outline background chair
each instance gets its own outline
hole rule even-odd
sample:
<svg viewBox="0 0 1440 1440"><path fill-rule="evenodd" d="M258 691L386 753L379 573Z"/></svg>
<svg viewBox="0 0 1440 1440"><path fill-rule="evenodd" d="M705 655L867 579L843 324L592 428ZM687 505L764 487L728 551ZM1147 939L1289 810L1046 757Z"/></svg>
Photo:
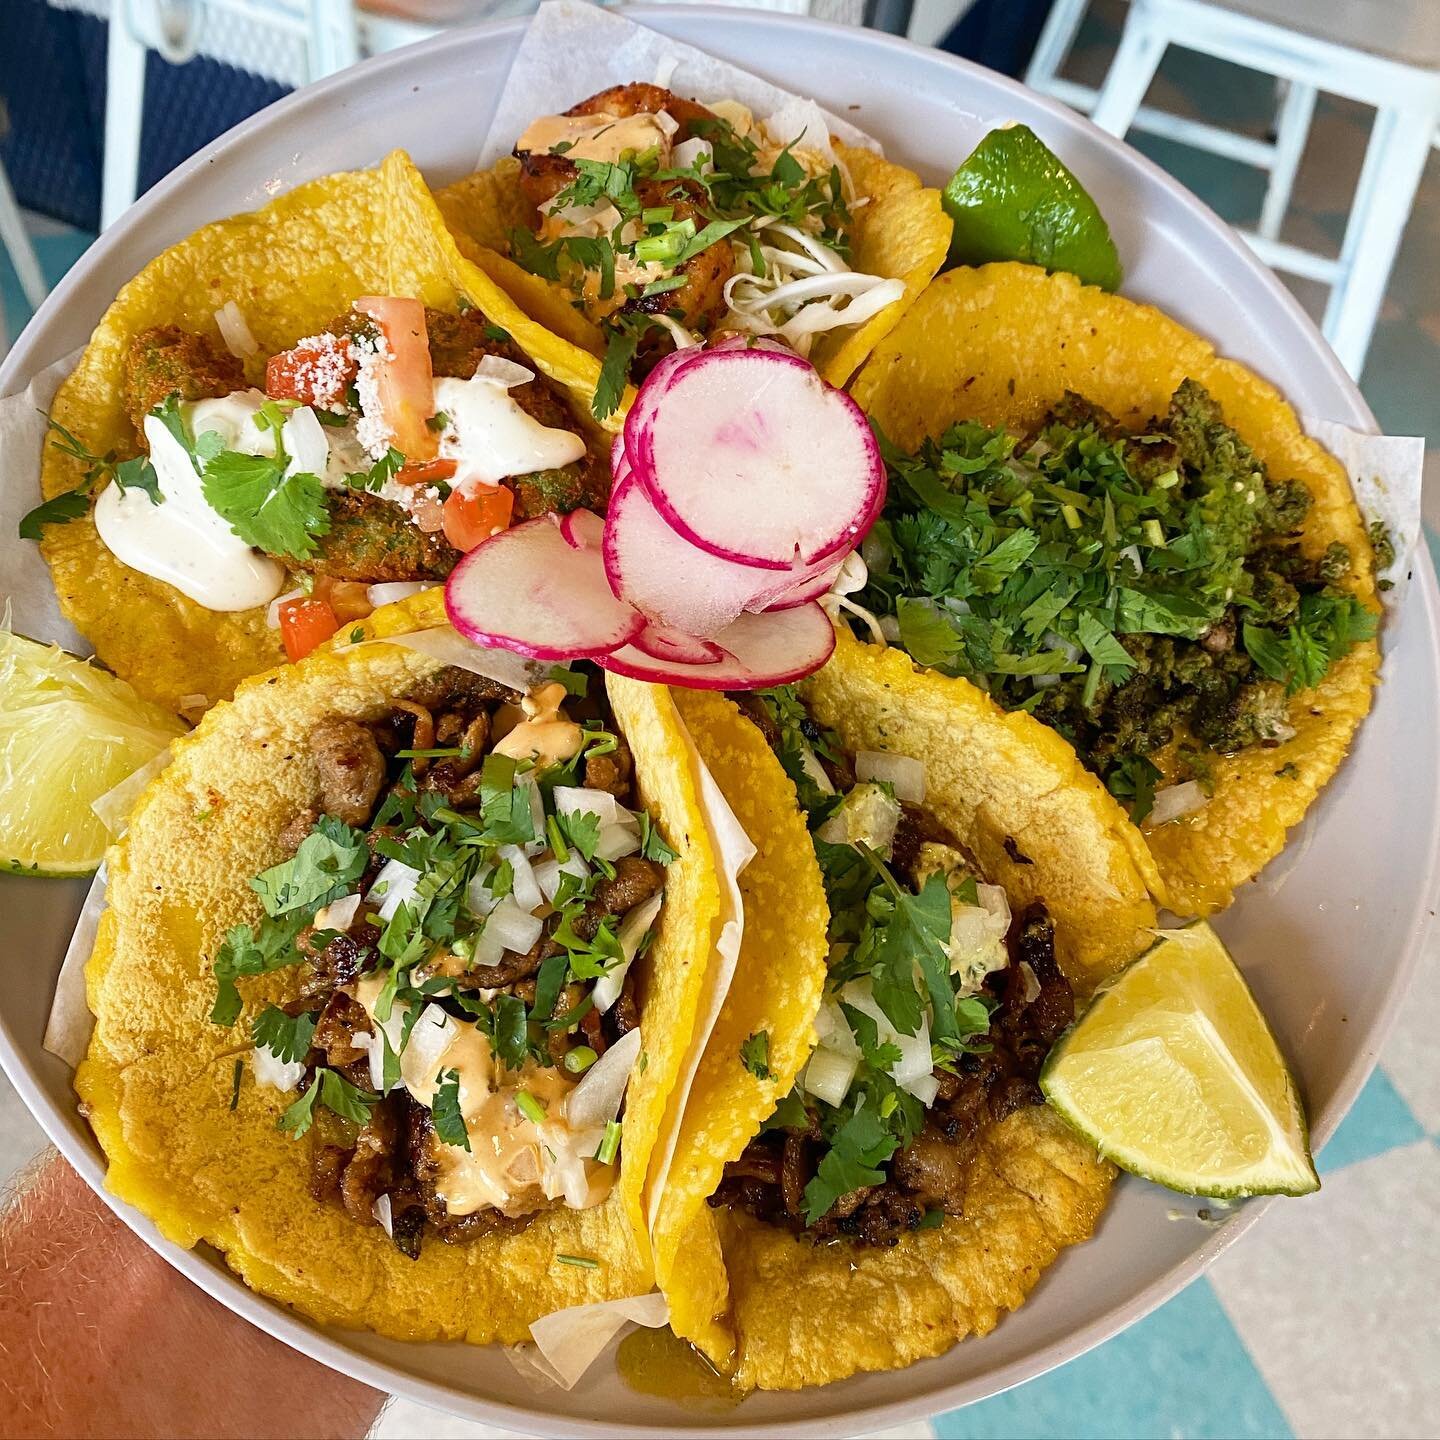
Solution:
<svg viewBox="0 0 1440 1440"><path fill-rule="evenodd" d="M1083 17L1088 0L1056 0L1027 73L1027 83L1087 111L1102 128L1121 137L1133 127L1270 171L1270 178L1256 231L1240 233L1273 268L1319 281L1331 288L1321 328L1347 370L1359 378L1396 254L1440 117L1440 3L1431 0L1132 0L1120 46L1103 85L1097 92L1059 75ZM1282 242L1280 232L1319 90L1371 105L1377 113L1338 258ZM1275 140L1267 142L1141 105L1161 59L1172 44L1275 76L1280 85Z"/></svg>

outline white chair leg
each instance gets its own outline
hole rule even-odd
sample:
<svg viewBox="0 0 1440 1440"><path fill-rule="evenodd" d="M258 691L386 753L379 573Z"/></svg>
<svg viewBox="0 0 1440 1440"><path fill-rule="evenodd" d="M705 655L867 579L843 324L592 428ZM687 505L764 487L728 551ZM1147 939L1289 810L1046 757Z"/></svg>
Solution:
<svg viewBox="0 0 1440 1440"><path fill-rule="evenodd" d="M1091 118L1098 127L1119 138L1123 138L1133 122L1168 44L1168 36L1154 28L1136 5L1127 19L1121 42L1099 93Z"/></svg>
<svg viewBox="0 0 1440 1440"><path fill-rule="evenodd" d="M1055 0L1045 22L1024 76L1025 85L1047 94L1065 62L1082 22L1089 0Z"/></svg>
<svg viewBox="0 0 1440 1440"><path fill-rule="evenodd" d="M1257 233L1268 240L1278 239L1312 121L1317 92L1314 86L1295 81L1289 83L1278 110L1276 148L1270 176L1257 228Z"/></svg>
<svg viewBox="0 0 1440 1440"><path fill-rule="evenodd" d="M36 252L25 229L18 203L3 167L0 164L0 241L9 255L24 294L32 310L38 309L48 292Z"/></svg>
<svg viewBox="0 0 1440 1440"><path fill-rule="evenodd" d="M1377 112L1342 245L1340 278L1330 296L1321 329L1350 376L1359 380L1392 267L1430 149L1437 118L1434 113L1382 109Z"/></svg>
<svg viewBox="0 0 1440 1440"><path fill-rule="evenodd" d="M134 201L138 182L146 56L146 49L133 30L129 11L133 0L114 0L110 15L107 56L107 81L102 182L101 230L108 228Z"/></svg>

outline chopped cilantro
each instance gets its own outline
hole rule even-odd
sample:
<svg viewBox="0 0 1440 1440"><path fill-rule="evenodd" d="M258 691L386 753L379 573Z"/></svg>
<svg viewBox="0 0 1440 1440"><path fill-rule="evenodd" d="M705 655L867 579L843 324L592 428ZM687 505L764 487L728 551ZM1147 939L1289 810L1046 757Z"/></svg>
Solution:
<svg viewBox="0 0 1440 1440"><path fill-rule="evenodd" d="M742 1065L746 1071L759 1080L769 1080L774 1077L769 1065L770 1045L770 1036L768 1030L761 1030L751 1034L741 1045L739 1054Z"/></svg>
<svg viewBox="0 0 1440 1440"><path fill-rule="evenodd" d="M166 499L159 489L158 477L148 457L143 455L117 462L113 450L100 457L90 451L66 428L47 416L46 426L59 437L50 441L52 447L78 461L85 467L82 480L74 489L58 495L27 512L19 521L18 532L21 539L39 540L46 525L67 523L88 513L90 498L102 481L111 481L123 492L130 488L142 489L156 506Z"/></svg>
<svg viewBox="0 0 1440 1440"><path fill-rule="evenodd" d="M364 471L350 472L345 477L347 485L351 488L377 493L383 490L385 484L404 467L406 456L392 445L388 449L386 454Z"/></svg>
<svg viewBox="0 0 1440 1440"><path fill-rule="evenodd" d="M369 851L362 834L332 816L320 816L310 835L306 836L294 857L267 870L251 881L251 886L259 895L268 915L273 917L304 908L312 911L341 896L361 878L369 859Z"/></svg>
<svg viewBox="0 0 1440 1440"><path fill-rule="evenodd" d="M278 1119L277 1128L297 1139L306 1135L314 1121L314 1109L317 1104L324 1106L343 1118L361 1125L368 1120L371 1107L379 1097L359 1089L337 1072L329 1069L320 1069L307 1089Z"/></svg>
<svg viewBox="0 0 1440 1440"><path fill-rule="evenodd" d="M678 852L668 844L655 826L652 818L648 812L641 810L640 817L641 855L644 859L667 866L678 859Z"/></svg>
<svg viewBox="0 0 1440 1440"><path fill-rule="evenodd" d="M317 1021L317 1012L304 1012L292 1017L274 1005L268 1005L252 1022L251 1034L254 1046L268 1050L280 1062L291 1063L303 1061L310 1049Z"/></svg>
<svg viewBox="0 0 1440 1440"><path fill-rule="evenodd" d="M591 405L592 414L599 420L607 419L618 407L624 392L630 366L638 345L638 337L635 333L616 329L611 332L607 342L607 348Z"/></svg>
<svg viewBox="0 0 1440 1440"><path fill-rule="evenodd" d="M601 1268L599 1261L590 1257L572 1255L558 1252L555 1256L555 1263L578 1268L596 1270Z"/></svg>
<svg viewBox="0 0 1440 1440"><path fill-rule="evenodd" d="M460 1104L459 1093L460 1078L458 1070L452 1068L437 1076L437 1086L431 1110L432 1123L437 1137L443 1144L462 1148L468 1153L471 1149L470 1139Z"/></svg>
<svg viewBox="0 0 1440 1440"><path fill-rule="evenodd" d="M888 1162L900 1143L876 1111L861 1107L849 1114L830 1139L830 1146L804 1191L806 1223L813 1224L826 1214L841 1197L855 1190L880 1183L886 1177L879 1167Z"/></svg>

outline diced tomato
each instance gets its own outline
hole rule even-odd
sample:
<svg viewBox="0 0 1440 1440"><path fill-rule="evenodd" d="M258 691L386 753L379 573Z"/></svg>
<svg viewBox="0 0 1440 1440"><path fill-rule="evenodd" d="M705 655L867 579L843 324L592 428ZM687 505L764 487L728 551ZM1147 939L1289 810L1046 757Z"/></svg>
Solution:
<svg viewBox="0 0 1440 1440"><path fill-rule="evenodd" d="M386 340L383 354L365 362L367 367L373 364L381 416L391 435L391 442L413 465L436 457L439 437L426 424L435 414L433 378L423 303L416 299L362 295L354 301L354 310L373 319Z"/></svg>
<svg viewBox="0 0 1440 1440"><path fill-rule="evenodd" d="M328 604L340 625L366 618L375 608L368 598L368 585L360 582L333 579L328 576L316 576L313 593L314 597Z"/></svg>
<svg viewBox="0 0 1440 1440"><path fill-rule="evenodd" d="M454 459L438 458L426 462L405 465L394 477L397 483L407 485L433 484L438 481L447 481L453 477L459 466Z"/></svg>
<svg viewBox="0 0 1440 1440"><path fill-rule="evenodd" d="M301 660L338 630L340 622L328 603L312 597L291 599L280 604L278 614L280 634L288 657L292 663Z"/></svg>
<svg viewBox="0 0 1440 1440"><path fill-rule="evenodd" d="M297 401L302 404L335 410L343 408L347 390L355 379L358 363L351 341L347 337L322 334L303 341L295 347L271 357L266 366L265 392L272 398Z"/></svg>
<svg viewBox="0 0 1440 1440"><path fill-rule="evenodd" d="M454 490L445 501L443 515L443 529L446 538L455 549L464 552L472 550L484 540L507 529L511 522L514 499L512 491L503 486L480 486L470 490Z"/></svg>

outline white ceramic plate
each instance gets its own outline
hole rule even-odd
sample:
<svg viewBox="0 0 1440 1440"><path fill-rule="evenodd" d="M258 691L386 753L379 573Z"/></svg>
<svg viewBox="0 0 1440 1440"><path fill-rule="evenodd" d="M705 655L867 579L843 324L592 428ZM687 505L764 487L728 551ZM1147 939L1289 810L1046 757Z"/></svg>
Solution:
<svg viewBox="0 0 1440 1440"><path fill-rule="evenodd" d="M637 18L818 100L881 138L889 154L941 183L986 129L1010 118L1028 122L1082 178L1111 222L1129 275L1125 293L1155 302L1273 380L1302 412L1373 429L1365 404L1290 296L1221 221L1147 161L1074 115L1006 80L950 57L869 32L756 12L647 8ZM574 1392L534 1391L496 1349L404 1344L314 1327L249 1292L213 1253L168 1247L136 1212L114 1207L138 1234L211 1295L289 1344L366 1382L472 1417L527 1431L665 1433L708 1427L799 1433L850 1433L961 1405L1018 1383L1077 1355L1148 1312L1202 1270L1268 1208L1252 1202L1219 1230L1167 1217L1183 1200L1128 1178L1118 1188L1095 1240L1065 1253L1022 1309L990 1335L912 1368L791 1395L756 1395L732 1411L707 1416L629 1392L605 1362ZM1298 1072L1318 1143L1328 1139L1371 1069L1422 942L1434 901L1440 786L1432 724L1440 681L1435 575L1422 548L1403 626L1390 637L1390 672L1352 756L1286 857L1244 897L1219 922ZM0 394L20 389L33 372L84 342L114 293L153 255L207 221L250 208L315 175L373 164L395 145L406 146L431 180L443 183L469 171L525 21L508 21L455 34L375 60L287 99L232 131L159 184L85 255L43 307L0 372ZM40 1048L45 1016L83 885L3 877L5 979L0 994L0 1061L53 1140L97 1190L103 1174L99 1150L76 1110L67 1069Z"/></svg>

